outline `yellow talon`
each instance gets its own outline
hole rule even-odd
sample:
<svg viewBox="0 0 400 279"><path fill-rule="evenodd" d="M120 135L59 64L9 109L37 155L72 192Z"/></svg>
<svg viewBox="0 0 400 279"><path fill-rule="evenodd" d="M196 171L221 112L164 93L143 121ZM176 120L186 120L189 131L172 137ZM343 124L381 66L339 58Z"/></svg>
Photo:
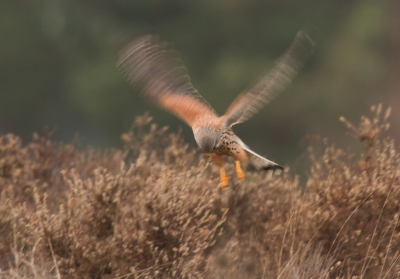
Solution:
<svg viewBox="0 0 400 279"><path fill-rule="evenodd" d="M245 176L245 174L241 168L240 163L239 161L235 161L236 165L236 172L238 179L243 180L244 180Z"/></svg>
<svg viewBox="0 0 400 279"><path fill-rule="evenodd" d="M226 176L226 172L224 167L223 166L220 170L220 187L221 189L225 189L227 188L230 177L228 176Z"/></svg>

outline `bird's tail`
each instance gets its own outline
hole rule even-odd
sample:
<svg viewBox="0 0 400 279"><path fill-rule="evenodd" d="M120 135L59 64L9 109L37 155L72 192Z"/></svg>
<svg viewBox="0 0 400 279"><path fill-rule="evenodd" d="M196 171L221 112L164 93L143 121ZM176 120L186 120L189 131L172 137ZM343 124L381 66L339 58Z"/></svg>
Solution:
<svg viewBox="0 0 400 279"><path fill-rule="evenodd" d="M263 171L261 170L267 171L272 170L274 173L279 171L280 174L284 169L283 167L261 156L253 151L247 146L243 144L243 146L242 146L245 150L247 154L248 158L248 163L246 168L251 171Z"/></svg>

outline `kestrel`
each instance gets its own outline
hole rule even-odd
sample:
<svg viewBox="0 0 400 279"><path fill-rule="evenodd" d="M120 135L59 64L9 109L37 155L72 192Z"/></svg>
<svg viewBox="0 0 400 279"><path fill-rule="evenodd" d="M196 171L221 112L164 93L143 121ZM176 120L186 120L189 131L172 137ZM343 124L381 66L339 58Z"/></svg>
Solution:
<svg viewBox="0 0 400 279"><path fill-rule="evenodd" d="M252 87L239 95L231 104L224 115L218 116L212 108L194 88L191 83L186 69L182 64L178 54L167 42L160 42L157 36L149 35L140 38L129 45L122 51L117 65L132 84L140 85L142 89L142 95L158 105L174 114L185 122L192 128L196 142L200 148L220 169L220 187L223 189L227 187L230 177L226 175L224 156L234 157L237 177L242 180L246 177L240 165L245 164L249 167L256 170L283 170L283 167L253 152L231 129L233 125L244 122L254 115L262 106L268 103L288 85L301 69L313 51L316 42L304 31L299 31L293 42L283 55L278 59L273 69Z"/></svg>

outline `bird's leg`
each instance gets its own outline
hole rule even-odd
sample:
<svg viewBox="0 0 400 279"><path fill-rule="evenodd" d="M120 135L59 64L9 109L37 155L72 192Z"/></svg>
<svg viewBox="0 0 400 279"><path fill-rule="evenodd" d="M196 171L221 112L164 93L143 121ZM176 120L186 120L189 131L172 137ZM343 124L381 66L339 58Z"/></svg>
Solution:
<svg viewBox="0 0 400 279"><path fill-rule="evenodd" d="M220 168L220 188L223 189L227 189L225 188L229 185L228 184L230 177L226 175L226 171L224 166Z"/></svg>
<svg viewBox="0 0 400 279"><path fill-rule="evenodd" d="M210 153L209 155L213 163L215 163L220 169L220 188L222 189L226 189L228 185L230 177L226 175L226 170L224 165L225 163L222 157L221 156L214 153Z"/></svg>
<svg viewBox="0 0 400 279"><path fill-rule="evenodd" d="M241 168L240 161L236 160L235 163L236 168L236 172L238 179L243 180L245 178L245 174Z"/></svg>

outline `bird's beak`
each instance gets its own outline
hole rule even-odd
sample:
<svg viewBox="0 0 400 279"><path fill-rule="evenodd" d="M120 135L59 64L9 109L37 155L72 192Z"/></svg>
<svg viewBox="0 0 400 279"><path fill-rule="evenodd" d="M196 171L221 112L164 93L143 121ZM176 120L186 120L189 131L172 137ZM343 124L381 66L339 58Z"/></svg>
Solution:
<svg viewBox="0 0 400 279"><path fill-rule="evenodd" d="M207 152L207 153L204 154L209 157L210 155L211 154Z"/></svg>

